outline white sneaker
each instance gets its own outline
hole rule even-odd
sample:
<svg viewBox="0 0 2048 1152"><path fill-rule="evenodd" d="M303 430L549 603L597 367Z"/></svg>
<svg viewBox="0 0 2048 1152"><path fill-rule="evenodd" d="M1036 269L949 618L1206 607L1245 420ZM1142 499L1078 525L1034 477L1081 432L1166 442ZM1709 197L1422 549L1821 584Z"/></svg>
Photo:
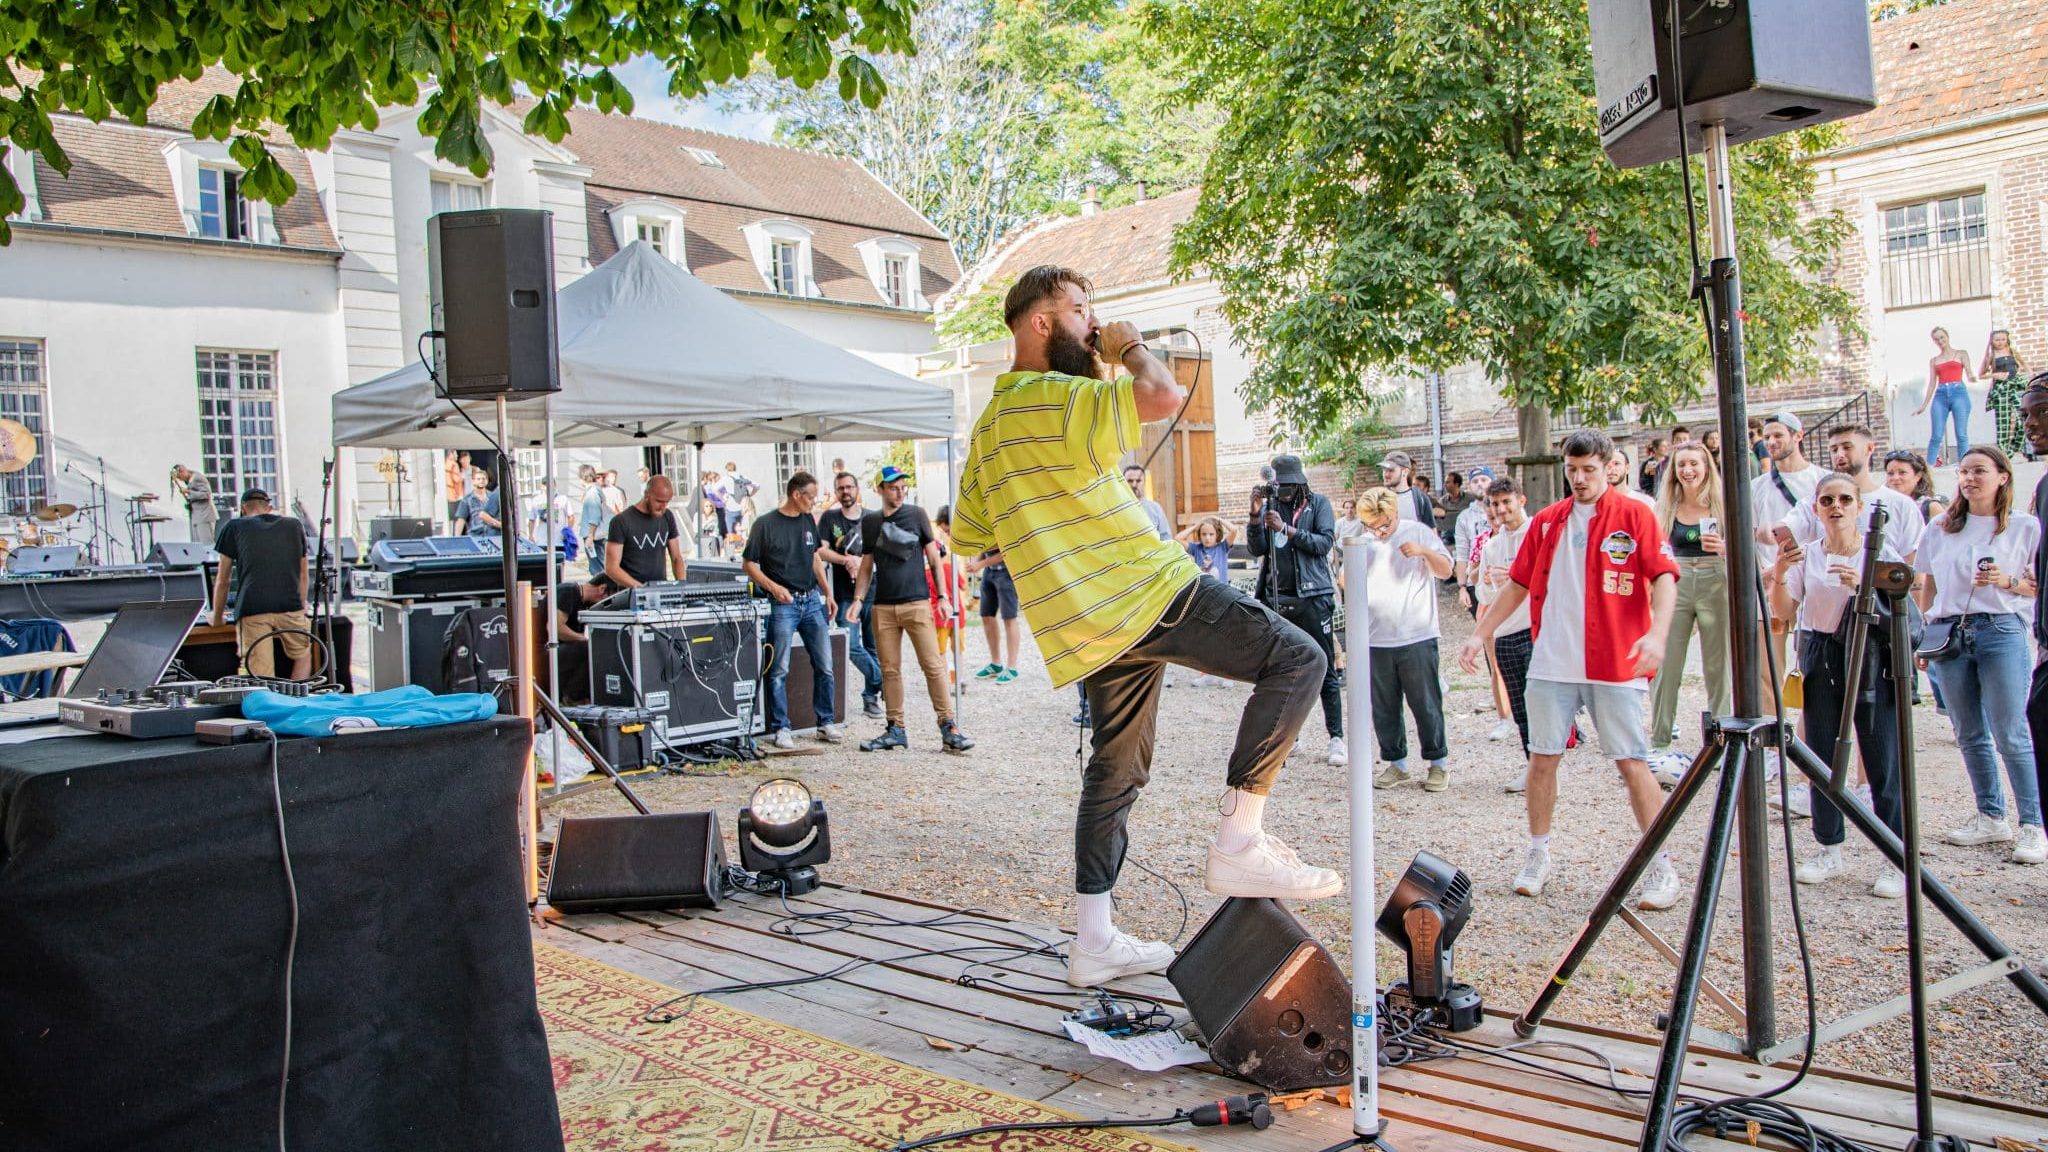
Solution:
<svg viewBox="0 0 2048 1152"><path fill-rule="evenodd" d="M820 727L817 732L817 739L822 742L834 744L843 742L845 738L844 729L836 723L828 723Z"/></svg>
<svg viewBox="0 0 2048 1152"><path fill-rule="evenodd" d="M1804 781L1790 784L1783 806L1792 819L1808 819L1811 814L1811 803L1809 786ZM1781 797L1776 787L1767 788L1769 807L1780 807Z"/></svg>
<svg viewBox="0 0 2048 1152"><path fill-rule="evenodd" d="M771 742L775 748L786 750L795 748L795 743L791 730L785 727L778 730L774 735Z"/></svg>
<svg viewBox="0 0 2048 1152"><path fill-rule="evenodd" d="M1500 719L1488 733L1487 737L1489 741L1502 741L1518 737L1519 730L1513 719Z"/></svg>
<svg viewBox="0 0 2048 1152"><path fill-rule="evenodd" d="M1219 896L1303 900L1334 896L1342 890L1342 877L1332 870L1305 865L1288 845L1270 834L1260 833L1246 848L1234 853L1223 853L1212 838L1209 848L1205 884L1208 891Z"/></svg>
<svg viewBox="0 0 2048 1152"><path fill-rule="evenodd" d="M1504 787L1504 791L1511 794L1517 794L1526 792L1527 776L1527 768L1523 767Z"/></svg>
<svg viewBox="0 0 2048 1152"><path fill-rule="evenodd" d="M1677 903L1681 893L1681 885L1673 867L1669 862L1661 859L1653 863L1637 900L1637 909L1649 911L1668 909Z"/></svg>
<svg viewBox="0 0 2048 1152"><path fill-rule="evenodd" d="M1795 879L1801 884L1817 884L1833 877L1843 870L1841 847L1837 845L1826 845L1806 861L1799 864L1795 870Z"/></svg>
<svg viewBox="0 0 2048 1152"><path fill-rule="evenodd" d="M1870 893L1874 897L1885 899L1898 899L1904 896L1906 889L1905 877L1901 871L1886 865L1871 886Z"/></svg>
<svg viewBox="0 0 2048 1152"><path fill-rule="evenodd" d="M1165 942L1139 940L1119 930L1113 930L1109 943L1099 952L1086 951L1076 939L1069 944L1067 973L1065 979L1070 986L1085 987L1100 985L1124 976L1164 972L1175 959L1174 949Z"/></svg>
<svg viewBox="0 0 2048 1152"><path fill-rule="evenodd" d="M2012 862L2022 864L2037 864L2048 863L2048 836L2041 825L2020 825L2017 839L2010 858Z"/></svg>
<svg viewBox="0 0 2048 1152"><path fill-rule="evenodd" d="M1539 896L1552 870L1552 862L1546 847L1537 847L1532 845L1528 850L1524 865L1514 880L1514 891L1521 895L1532 897Z"/></svg>
<svg viewBox="0 0 2048 1152"><path fill-rule="evenodd" d="M1966 824L1945 834L1944 839L1950 844L1962 846L1972 846L2009 841L2015 838L2009 822L2003 818L1994 818L1977 811Z"/></svg>
<svg viewBox="0 0 2048 1152"><path fill-rule="evenodd" d="M1874 804L1871 786L1866 783L1854 787L1851 791L1856 795L1865 809L1874 813Z"/></svg>
<svg viewBox="0 0 2048 1152"><path fill-rule="evenodd" d="M1343 766L1348 763L1348 755L1344 737L1332 737L1329 743L1327 755L1327 761L1330 765Z"/></svg>
<svg viewBox="0 0 2048 1152"><path fill-rule="evenodd" d="M1649 770L1658 783L1666 790L1674 789L1680 779L1692 763L1692 758L1683 753L1669 750L1661 753L1653 753L1648 764Z"/></svg>

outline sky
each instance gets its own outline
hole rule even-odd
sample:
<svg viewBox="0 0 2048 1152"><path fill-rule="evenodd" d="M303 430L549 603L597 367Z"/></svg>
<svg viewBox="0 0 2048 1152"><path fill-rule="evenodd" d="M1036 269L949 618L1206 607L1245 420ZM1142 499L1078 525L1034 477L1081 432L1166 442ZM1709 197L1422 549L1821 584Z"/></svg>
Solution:
<svg viewBox="0 0 2048 1152"><path fill-rule="evenodd" d="M666 90L668 76L662 64L652 56L642 55L613 70L634 96L634 116L764 141L771 140L774 119L770 114L727 114L719 110L716 95L680 105Z"/></svg>

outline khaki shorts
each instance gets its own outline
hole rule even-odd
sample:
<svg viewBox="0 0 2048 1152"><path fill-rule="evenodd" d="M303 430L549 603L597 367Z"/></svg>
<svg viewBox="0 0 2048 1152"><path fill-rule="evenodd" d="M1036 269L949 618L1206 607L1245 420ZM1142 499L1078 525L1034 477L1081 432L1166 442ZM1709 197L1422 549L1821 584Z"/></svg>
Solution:
<svg viewBox="0 0 2048 1152"><path fill-rule="evenodd" d="M236 622L238 653L246 663L249 674L268 677L276 675L272 644L264 639L268 635L282 645L287 658L295 662L309 654L312 645L309 620L304 610L281 613L267 613L238 618Z"/></svg>

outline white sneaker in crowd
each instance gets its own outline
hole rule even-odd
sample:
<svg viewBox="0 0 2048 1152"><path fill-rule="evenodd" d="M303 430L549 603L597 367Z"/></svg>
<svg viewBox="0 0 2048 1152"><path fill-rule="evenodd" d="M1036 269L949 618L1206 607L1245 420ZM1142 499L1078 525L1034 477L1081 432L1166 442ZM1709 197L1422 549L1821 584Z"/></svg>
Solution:
<svg viewBox="0 0 2048 1152"><path fill-rule="evenodd" d="M2012 828L2006 819L1992 817L1977 811L1964 825L1945 834L1945 840L1950 844L1962 846L1973 846L2010 841L2014 839Z"/></svg>
<svg viewBox="0 0 2048 1152"><path fill-rule="evenodd" d="M1344 737L1331 737L1327 753L1327 762L1332 765L1343 766L1348 763L1348 755Z"/></svg>
<svg viewBox="0 0 2048 1152"><path fill-rule="evenodd" d="M1851 791L1857 796L1864 808L1874 813L1874 804L1871 786L1866 783L1854 787Z"/></svg>
<svg viewBox="0 0 2048 1152"><path fill-rule="evenodd" d="M786 750L795 748L795 744L791 730L785 727L778 730L774 735L771 742L775 748Z"/></svg>
<svg viewBox="0 0 2048 1152"><path fill-rule="evenodd" d="M1653 776L1664 789L1669 790L1675 787L1692 762L1692 757L1684 753L1670 750L1659 753L1652 753L1648 765Z"/></svg>
<svg viewBox="0 0 2048 1152"><path fill-rule="evenodd" d="M1532 897L1540 895L1552 870L1552 862L1546 847L1537 847L1532 845L1528 850L1524 865L1514 880L1514 891L1521 895Z"/></svg>
<svg viewBox="0 0 2048 1152"><path fill-rule="evenodd" d="M1305 900L1334 896L1342 890L1342 878L1336 871L1305 865L1290 847L1276 837L1262 832L1240 852L1224 853L1212 838L1209 847L1205 886L1213 894L1229 897Z"/></svg>
<svg viewBox="0 0 2048 1152"><path fill-rule="evenodd" d="M829 723L821 726L817 732L817 739L822 742L834 744L842 743L845 738L844 728L836 723Z"/></svg>
<svg viewBox="0 0 2048 1152"><path fill-rule="evenodd" d="M1871 886L1870 895L1882 899L1898 899L1904 896L1906 889L1905 877L1901 871L1886 865Z"/></svg>
<svg viewBox="0 0 2048 1152"><path fill-rule="evenodd" d="M1659 859L1652 864L1637 900L1637 907L1641 910L1652 911L1668 909L1677 903L1681 893L1681 885L1673 867L1668 860Z"/></svg>
<svg viewBox="0 0 2048 1152"><path fill-rule="evenodd" d="M1795 879L1801 884L1816 884L1831 878L1843 871L1842 850L1840 845L1825 845L1817 853L1798 865L1795 870Z"/></svg>
<svg viewBox="0 0 2048 1152"><path fill-rule="evenodd" d="M1811 814L1811 802L1809 786L1805 781L1790 783L1783 806L1793 819L1808 819ZM1767 788L1768 802L1771 807L1781 807L1781 798L1778 789L1774 786Z"/></svg>
<svg viewBox="0 0 2048 1152"><path fill-rule="evenodd" d="M1526 792L1527 776L1527 766L1517 772L1513 778L1504 785L1504 792L1511 794L1518 794Z"/></svg>
<svg viewBox="0 0 2048 1152"><path fill-rule="evenodd" d="M1164 972L1175 959L1174 949L1165 942L1140 940L1119 930L1112 930L1111 940L1101 951L1091 952L1083 948L1078 940L1070 941L1066 981L1070 986L1085 987L1100 985L1123 976Z"/></svg>
<svg viewBox="0 0 2048 1152"><path fill-rule="evenodd" d="M2015 844L2010 857L2012 862L2022 864L2037 864L2048 863L2048 836L2041 825L2026 824L2020 826Z"/></svg>
<svg viewBox="0 0 2048 1152"><path fill-rule="evenodd" d="M1496 742L1515 738L1519 736L1519 730L1512 718L1503 718L1498 721L1488 733L1487 740Z"/></svg>

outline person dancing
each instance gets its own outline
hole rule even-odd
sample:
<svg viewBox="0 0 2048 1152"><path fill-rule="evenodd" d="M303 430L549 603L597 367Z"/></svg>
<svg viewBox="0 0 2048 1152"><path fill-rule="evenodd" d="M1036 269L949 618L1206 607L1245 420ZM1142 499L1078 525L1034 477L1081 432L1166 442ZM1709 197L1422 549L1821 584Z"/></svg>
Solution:
<svg viewBox="0 0 2048 1152"><path fill-rule="evenodd" d="M1094 723L1074 829L1078 929L1068 954L1067 983L1085 988L1129 974L1162 972L1175 958L1170 944L1134 938L1112 927L1112 892L1128 849L1128 814L1149 777L1162 683L1168 663L1254 685L1230 756L1219 824L1208 851L1205 887L1217 896L1306 900L1337 895L1343 883L1337 872L1304 864L1287 845L1262 829L1268 794L1322 685L1327 661L1315 640L1248 595L1219 580L1204 578L1182 547L1160 537L1118 468L1140 445L1140 424L1174 416L1186 393L1128 322L1099 323L1089 301L1090 282L1066 267L1042 266L1026 271L1007 294L1004 317L1016 343L1013 370L997 378L993 395L974 426L954 517L955 549L967 555L999 548L1017 585L1022 607L1055 688L1081 680ZM1124 373L1102 380L1097 358Z"/></svg>

